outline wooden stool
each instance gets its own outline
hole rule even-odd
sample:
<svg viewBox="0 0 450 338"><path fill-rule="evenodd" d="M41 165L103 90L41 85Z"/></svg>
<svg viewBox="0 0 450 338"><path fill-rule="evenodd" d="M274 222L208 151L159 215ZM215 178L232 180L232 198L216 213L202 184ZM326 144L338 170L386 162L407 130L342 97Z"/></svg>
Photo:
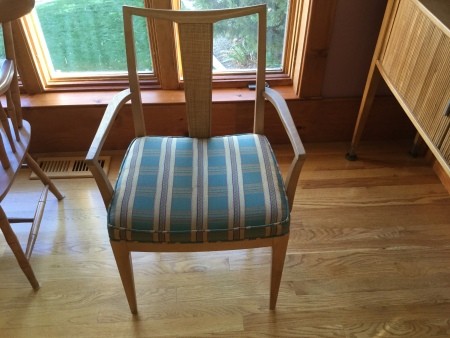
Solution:
<svg viewBox="0 0 450 338"><path fill-rule="evenodd" d="M0 168L0 203L6 196L22 164L26 162L31 169L43 181L44 187L33 218L26 218L14 219L8 218L0 204L0 227L23 272L34 289L38 289L39 285L29 262L42 218L48 191L52 192L59 201L64 197L39 166L29 154L28 150L31 134L31 128L29 123L22 119L20 96L18 81L14 44L11 28L11 22L30 12L34 6L34 0L0 0L0 22L2 26L5 49L6 60L0 60L0 95L6 95L7 106L6 113L0 103L0 160L2 164ZM25 253L23 250L12 228L10 223L32 223ZM13 137L11 129L15 132Z"/></svg>

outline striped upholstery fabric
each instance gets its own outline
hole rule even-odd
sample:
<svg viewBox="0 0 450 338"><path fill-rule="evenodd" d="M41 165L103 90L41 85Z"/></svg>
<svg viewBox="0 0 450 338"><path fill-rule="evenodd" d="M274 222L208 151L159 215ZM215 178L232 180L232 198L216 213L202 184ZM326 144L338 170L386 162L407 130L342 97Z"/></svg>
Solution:
<svg viewBox="0 0 450 338"><path fill-rule="evenodd" d="M278 166L267 139L263 136L252 134L201 139L182 137L144 137L135 139L130 146L122 164L111 204L108 211L108 226L110 238L114 240L126 240L146 242L205 242L241 240L283 235L289 232L289 213L287 199Z"/></svg>

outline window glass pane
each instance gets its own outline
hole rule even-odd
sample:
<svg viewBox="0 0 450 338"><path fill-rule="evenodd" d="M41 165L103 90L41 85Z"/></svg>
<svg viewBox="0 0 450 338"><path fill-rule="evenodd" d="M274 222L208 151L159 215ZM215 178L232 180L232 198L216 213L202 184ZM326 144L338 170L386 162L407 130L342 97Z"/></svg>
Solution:
<svg viewBox="0 0 450 338"><path fill-rule="evenodd" d="M252 16L225 21L215 25L214 38L214 65L216 72L226 71L247 70L256 68L256 35L257 29L256 16ZM231 8L254 5L263 3L267 3L267 68L273 70L281 70L282 68L288 7L289 0L181 0L181 8L186 10L193 9L212 9Z"/></svg>
<svg viewBox="0 0 450 338"><path fill-rule="evenodd" d="M36 0L36 11L54 70L59 73L82 72L121 72L126 71L126 60L123 28L122 5L143 6L143 0ZM139 71L152 72L152 68L146 22L140 17L135 23L136 38L137 42L138 66Z"/></svg>

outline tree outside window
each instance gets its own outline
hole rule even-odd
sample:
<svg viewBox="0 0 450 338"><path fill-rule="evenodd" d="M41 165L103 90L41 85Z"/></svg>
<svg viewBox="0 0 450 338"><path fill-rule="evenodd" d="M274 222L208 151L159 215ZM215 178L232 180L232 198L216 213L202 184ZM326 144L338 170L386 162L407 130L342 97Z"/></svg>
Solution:
<svg viewBox="0 0 450 338"><path fill-rule="evenodd" d="M223 67L222 70L231 69L238 69L242 70L255 69L256 65L256 28L257 30L256 16L255 16L225 21L218 24L215 31L215 57L218 59L217 64ZM267 58L266 62L268 70L281 70L282 66L284 50L287 15L288 11L288 0L269 0L265 1L257 0L181 0L182 9L220 9L256 5L262 3L267 3Z"/></svg>
<svg viewBox="0 0 450 338"><path fill-rule="evenodd" d="M35 8L46 45L49 52L54 71L58 73L83 72L126 72L126 64L122 12L122 5L143 6L143 0L91 0L87 1L65 0L37 0ZM135 24L139 32L137 39L140 47L138 51L139 69L143 71L152 71L152 66L149 51L149 46L145 21L141 20Z"/></svg>

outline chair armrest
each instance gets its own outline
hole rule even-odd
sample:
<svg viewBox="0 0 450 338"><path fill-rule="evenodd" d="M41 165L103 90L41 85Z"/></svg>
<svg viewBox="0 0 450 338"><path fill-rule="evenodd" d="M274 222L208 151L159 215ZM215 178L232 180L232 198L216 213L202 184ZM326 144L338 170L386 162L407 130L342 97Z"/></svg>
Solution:
<svg viewBox="0 0 450 338"><path fill-rule="evenodd" d="M113 192L113 188L105 172L99 163L99 158L102 148L112 126L118 113L125 103L130 100L131 94L129 88L116 94L106 108L105 112L86 156L85 161L90 171L91 171L98 186L106 207L109 205Z"/></svg>
<svg viewBox="0 0 450 338"><path fill-rule="evenodd" d="M285 179L286 192L288 197L289 206L292 211L293 202L300 173L305 157L305 150L285 100L278 92L270 88L265 88L264 96L275 108L278 114L291 143L294 153L294 157L292 161L288 172Z"/></svg>

